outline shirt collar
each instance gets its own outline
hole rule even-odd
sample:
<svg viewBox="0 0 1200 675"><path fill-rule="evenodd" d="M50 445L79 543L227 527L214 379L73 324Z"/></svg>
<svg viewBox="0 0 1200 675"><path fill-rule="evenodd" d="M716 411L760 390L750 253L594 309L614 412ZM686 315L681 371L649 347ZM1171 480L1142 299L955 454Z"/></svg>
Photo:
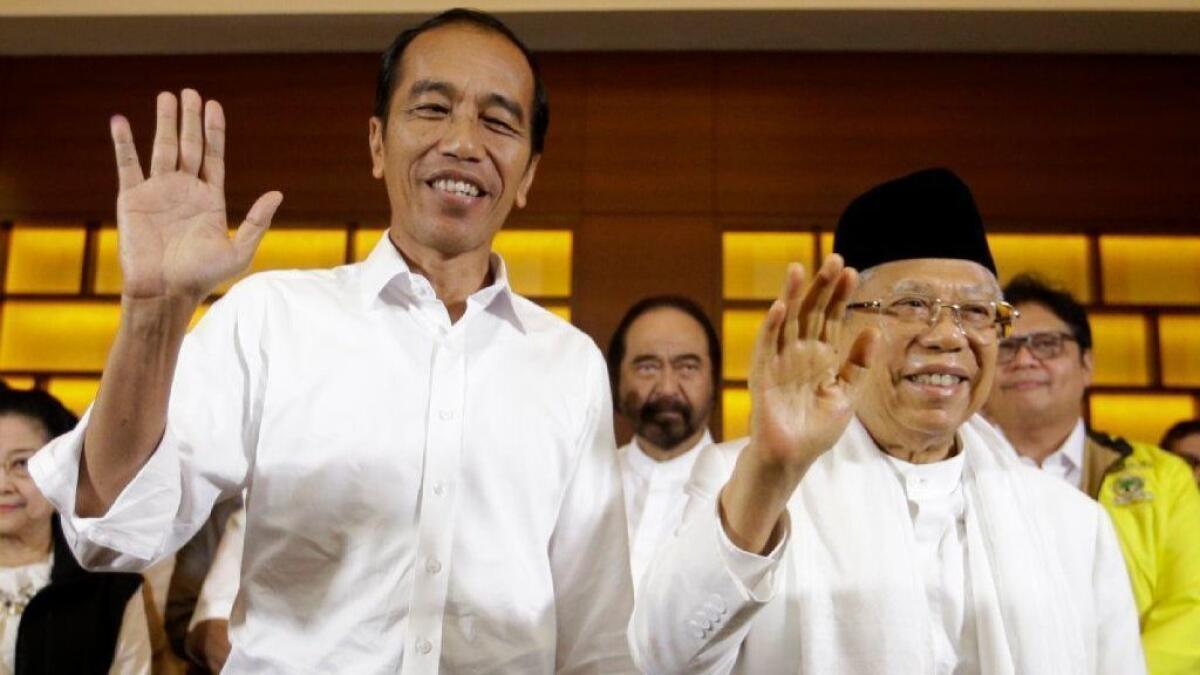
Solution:
<svg viewBox="0 0 1200 675"><path fill-rule="evenodd" d="M660 472L669 477L675 477L685 480L690 476L692 466L703 448L713 443L711 433L706 429L705 433L695 446L682 454L669 460L661 462L655 460L643 451L635 434L629 446L628 459L631 466L638 474L647 475Z"/></svg>
<svg viewBox="0 0 1200 675"><path fill-rule="evenodd" d="M361 265L361 296L364 307L369 309L388 288L406 298L418 301L437 300L432 288L425 276L413 271L385 232ZM492 252L489 259L489 266L494 280L492 284L477 291L468 297L468 313L472 303L509 321L520 331L524 332L525 325L519 313L516 298L509 281L506 264L498 253Z"/></svg>
<svg viewBox="0 0 1200 675"><path fill-rule="evenodd" d="M1070 464L1073 469L1082 468L1086 437L1086 430L1082 418L1080 418L1062 445L1058 448L1048 458L1058 456Z"/></svg>

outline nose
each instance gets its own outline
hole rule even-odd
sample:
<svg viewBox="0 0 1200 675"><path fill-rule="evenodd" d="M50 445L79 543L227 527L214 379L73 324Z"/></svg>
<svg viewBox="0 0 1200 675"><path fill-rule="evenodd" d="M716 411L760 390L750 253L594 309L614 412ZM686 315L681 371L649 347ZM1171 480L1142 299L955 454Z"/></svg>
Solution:
<svg viewBox="0 0 1200 675"><path fill-rule="evenodd" d="M954 351L966 347L966 337L965 330L960 324L957 312L953 307L939 306L932 322L921 336L921 345L940 351Z"/></svg>
<svg viewBox="0 0 1200 675"><path fill-rule="evenodd" d="M456 111L448 120L448 124L439 144L439 150L444 156L451 157L462 161L477 162L482 159L482 147L479 141L478 129L473 116Z"/></svg>

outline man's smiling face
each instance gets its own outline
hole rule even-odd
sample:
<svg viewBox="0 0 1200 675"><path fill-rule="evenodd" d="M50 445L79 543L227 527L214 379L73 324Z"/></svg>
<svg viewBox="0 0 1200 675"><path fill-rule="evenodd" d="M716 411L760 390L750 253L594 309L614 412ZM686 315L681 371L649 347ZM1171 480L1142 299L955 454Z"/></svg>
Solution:
<svg viewBox="0 0 1200 675"><path fill-rule="evenodd" d="M391 235L403 249L430 251L445 259L487 248L514 205L523 208L539 158L532 155L531 127L534 75L521 50L501 35L465 24L451 24L423 32L408 45L398 66L399 81L392 93L387 121L371 118L370 137L373 175L385 181L392 210Z"/></svg>

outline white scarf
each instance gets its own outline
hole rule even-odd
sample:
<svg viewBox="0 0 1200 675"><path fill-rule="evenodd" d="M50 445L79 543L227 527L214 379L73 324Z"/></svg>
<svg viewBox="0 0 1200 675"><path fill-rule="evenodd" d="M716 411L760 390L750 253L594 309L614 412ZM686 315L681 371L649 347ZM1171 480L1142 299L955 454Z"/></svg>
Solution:
<svg viewBox="0 0 1200 675"><path fill-rule="evenodd" d="M933 669L930 621L917 559L916 543L905 495L885 457L856 418L836 446L813 465L791 501L793 563L786 568L789 602L771 602L763 611L776 619L757 618L781 629L772 636L753 631L745 647L753 654L755 641L795 636L796 649L785 650L796 660L779 672L826 673L930 673ZM978 640L980 669L983 675L1082 675L1088 669L1080 615L1068 591L1067 578L1050 533L1033 509L1020 476L1015 452L986 422L977 416L961 427L958 435L965 455L966 543L971 595L967 611L972 612Z"/></svg>

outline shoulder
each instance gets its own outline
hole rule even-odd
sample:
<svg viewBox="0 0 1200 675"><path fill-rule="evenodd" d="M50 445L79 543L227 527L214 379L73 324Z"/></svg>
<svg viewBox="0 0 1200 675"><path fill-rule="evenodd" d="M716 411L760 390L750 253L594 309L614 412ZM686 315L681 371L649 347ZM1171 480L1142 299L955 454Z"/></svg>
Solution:
<svg viewBox="0 0 1200 675"><path fill-rule="evenodd" d="M692 470L692 482L707 492L716 493L732 474L739 454L749 443L749 437L743 437L733 440L709 445L703 448L696 460Z"/></svg>

